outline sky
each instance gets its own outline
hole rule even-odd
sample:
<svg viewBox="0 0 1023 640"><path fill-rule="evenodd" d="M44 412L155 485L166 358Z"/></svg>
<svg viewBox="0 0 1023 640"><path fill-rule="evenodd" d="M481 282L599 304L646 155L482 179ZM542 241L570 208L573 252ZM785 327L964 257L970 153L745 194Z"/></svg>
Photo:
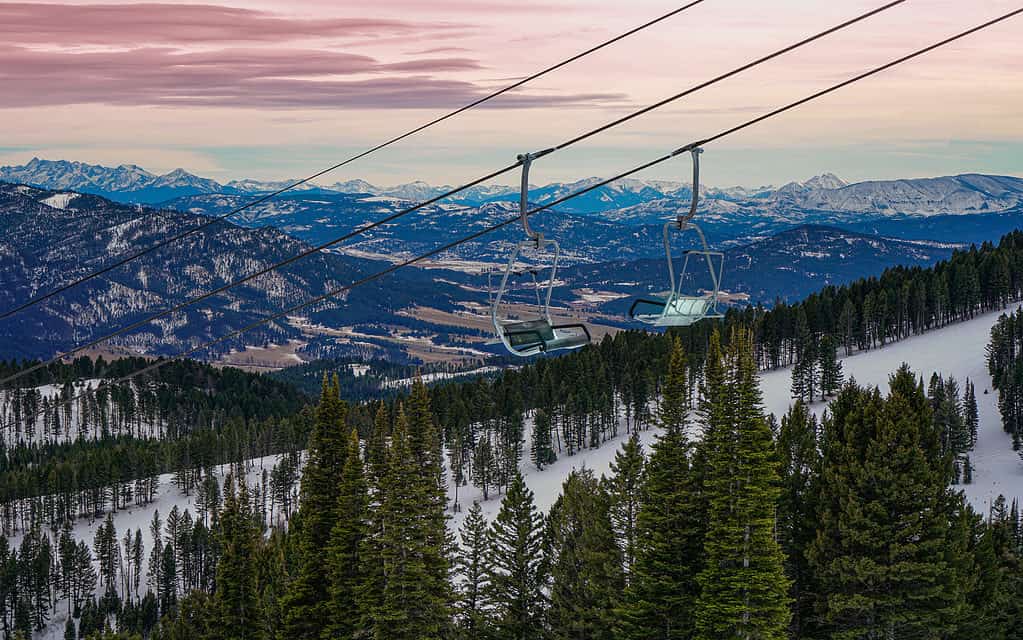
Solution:
<svg viewBox="0 0 1023 640"><path fill-rule="evenodd" d="M36 157L116 165L130 162L161 173L178 167L214 179L284 179L308 175L681 5L661 0L313 0L231 2L0 2L0 164L19 164ZM780 184L830 171L847 180L906 178L976 172L1023 176L1023 16L1017 18L708 146L700 164L705 183L716 186ZM384 186L420 179L435 184L460 184L511 162L520 153L549 147L882 4L885 0L706 0L685 12L513 92L322 178L323 183L359 178ZM848 29L535 163L531 182L569 181L617 173L692 141L706 137L923 46L1017 8L1017 0L910 0ZM638 177L688 180L689 162L682 157ZM495 181L515 184L514 174Z"/></svg>

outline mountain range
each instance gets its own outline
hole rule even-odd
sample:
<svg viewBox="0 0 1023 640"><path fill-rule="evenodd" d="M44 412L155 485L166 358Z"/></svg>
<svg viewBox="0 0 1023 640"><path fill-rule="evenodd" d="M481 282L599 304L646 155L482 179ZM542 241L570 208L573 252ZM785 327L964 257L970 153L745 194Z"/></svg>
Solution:
<svg viewBox="0 0 1023 640"><path fill-rule="evenodd" d="M485 344L488 270L500 268L518 232L512 227L418 268L405 269L295 317L273 323L197 356L216 359L232 349L295 342L297 356L307 360L319 357L375 357L406 363L441 358L449 351L480 358L498 351ZM272 223L253 228L222 222L0 322L0 358L39 358L66 350L296 254L310 245L279 229L289 218L292 203L300 214L318 215L301 194L288 194ZM208 219L205 214L117 203L98 196L0 183L0 223L7 232L0 239L0 311L11 307ZM412 250L450 240L452 229L472 229L515 215L510 202L468 210L438 206L413 217L412 223L383 228L374 237L336 251L316 254L115 340L113 349L120 353L173 354L218 337L276 311L382 269ZM939 242L897 240L820 225L800 225L745 244L736 244L727 250L724 288L758 302L798 299L826 284L838 284L897 265L926 265L948 256L957 245ZM540 220L546 231L564 241L568 257L554 296L558 304L584 314L598 313L604 325L628 326L623 315L631 297L665 290L665 267L657 224L632 227L600 217L560 212ZM362 196L334 193L312 199L343 209L346 201L366 204ZM697 277L691 282L694 289L708 286ZM355 211L377 216L381 213L356 207ZM306 219L301 216L291 221L299 228Z"/></svg>
<svg viewBox="0 0 1023 640"><path fill-rule="evenodd" d="M934 178L860 182L851 184L828 172L803 182L792 182L779 187L701 188L706 214L727 217L738 215L762 216L766 211L779 215L794 211L807 211L890 216L915 216L1001 212L1023 209L1023 178L971 174ZM132 164L108 167L64 160L33 159L25 165L0 167L0 181L25 184L53 190L70 190L104 196L114 201L153 204L190 196L216 194L244 196L274 192L295 181L237 180L224 184L177 169L159 176ZM654 216L660 219L675 212L691 194L691 185L671 181L626 179L598 188L559 207L562 211L591 214L616 211L622 218L635 216L640 220ZM362 180L350 180L326 185L307 182L294 190L300 194L341 193L420 202L451 190L449 185L435 186L419 181L392 187L379 187ZM514 200L518 189L501 185L479 185L449 198L445 202L471 206ZM600 181L597 177L578 181L530 187L530 201L542 205Z"/></svg>

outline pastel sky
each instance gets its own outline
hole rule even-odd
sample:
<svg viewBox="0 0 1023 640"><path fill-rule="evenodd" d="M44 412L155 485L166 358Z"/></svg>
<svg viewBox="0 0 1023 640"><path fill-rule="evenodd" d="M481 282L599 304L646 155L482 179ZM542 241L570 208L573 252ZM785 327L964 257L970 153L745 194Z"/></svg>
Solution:
<svg viewBox="0 0 1023 640"><path fill-rule="evenodd" d="M245 3L77 1L56 3L0 2L0 164L22 163L34 156L110 164L135 163L158 173L178 167L223 181L235 178L283 179L308 174L683 4L657 0L259 0ZM1023 176L1023 18L1018 18L713 145L704 156L704 180L713 186L777 184L829 171L851 180L985 172ZM884 0L707 0L699 6L497 100L326 177L327 182L359 177L385 186L414 179L455 185L509 163L517 153L547 147L881 4ZM572 180L618 172L1018 7L1019 0L913 0L803 49L537 163L532 181ZM659 167L642 177L686 179L687 161Z"/></svg>

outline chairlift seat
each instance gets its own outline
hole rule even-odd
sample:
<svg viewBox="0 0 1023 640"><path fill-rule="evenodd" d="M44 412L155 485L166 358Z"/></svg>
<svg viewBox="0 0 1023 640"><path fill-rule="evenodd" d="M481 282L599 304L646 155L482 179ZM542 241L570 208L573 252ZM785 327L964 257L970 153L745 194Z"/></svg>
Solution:
<svg viewBox="0 0 1023 640"><path fill-rule="evenodd" d="M528 218L530 212L528 208L529 168L533 159L548 154L552 149L537 153L520 155L518 160L522 167L519 207L521 222L527 238L517 243L510 256L496 294L491 299L491 319L497 338L511 354L524 357L555 351L577 349L590 343L590 334L584 324L555 325L551 319L551 300L557 279L557 270L561 250L558 242L530 229ZM503 301L508 290L508 281L511 276L520 276L528 272L532 276L536 298L536 310L527 320L513 320L501 311ZM522 270L516 269L516 261L522 251L528 247L539 254L550 248L550 267L533 266ZM549 268L545 284L541 285L537 275Z"/></svg>
<svg viewBox="0 0 1023 640"><path fill-rule="evenodd" d="M691 220L696 216L699 199L699 154L703 152L698 146L690 149L693 160L692 200L687 214L680 214L676 220L665 224L663 228L663 242L670 286L669 290L662 299L636 299L629 311L629 316L640 322L657 327L686 327L705 319L723 318L724 314L718 308L721 278L723 274L724 253L710 249L703 231ZM698 262L704 261L714 289L703 295L683 294L691 258ZM677 280L669 235L674 231L683 234L690 228L696 233L700 243L698 248L685 249L681 253L683 259L681 271Z"/></svg>
<svg viewBox="0 0 1023 640"><path fill-rule="evenodd" d="M658 327L680 327L689 326L705 319L724 317L721 313L716 310L712 298L705 296L686 296L678 295L672 297L670 301L642 299L636 300L630 310L629 315L636 320ZM648 312L642 307L652 307Z"/></svg>
<svg viewBox="0 0 1023 640"><path fill-rule="evenodd" d="M525 321L502 322L500 328L506 343L517 355L527 356L550 351L576 349L590 343L590 335L584 324L553 325L547 319L534 319Z"/></svg>

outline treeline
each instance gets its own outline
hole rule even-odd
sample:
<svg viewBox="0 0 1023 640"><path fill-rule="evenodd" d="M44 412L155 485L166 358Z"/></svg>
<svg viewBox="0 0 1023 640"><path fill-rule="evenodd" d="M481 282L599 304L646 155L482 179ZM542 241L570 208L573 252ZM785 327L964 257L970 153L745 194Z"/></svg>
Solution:
<svg viewBox="0 0 1023 640"><path fill-rule="evenodd" d="M87 358L79 358L70 364L56 363L18 380L18 387L0 390L0 419L5 428L0 435L0 444L12 445L21 441L59 441L125 435L136 437L176 437L192 429L211 428L229 419L260 420L294 414L308 399L296 387L274 379L228 367L220 369L191 360L173 361L133 379L130 383L111 387L100 387L98 382L91 383L94 392L84 393L86 380L116 379L153 363L141 358L122 358L109 363L99 357L94 363ZM33 363L0 363L0 371L13 373ZM54 385L53 392L44 394L40 389L41 385Z"/></svg>
<svg viewBox="0 0 1023 640"><path fill-rule="evenodd" d="M1012 436L1013 449L1019 451L1023 445L1023 312L1018 310L1010 314L1003 314L992 328L987 350L987 363L994 387L999 393L998 401L1004 430Z"/></svg>
<svg viewBox="0 0 1023 640"><path fill-rule="evenodd" d="M949 485L955 466L922 381L904 366L890 378L890 393L845 384L822 424L800 402L776 425L761 412L752 334L737 329L725 346L713 335L696 393L681 342L673 342L662 375L662 397L649 419L664 430L648 454L634 434L616 457L610 476L599 480L588 469L573 471L548 514L540 513L521 475L513 472L497 516L489 523L477 504L467 511L456 550L448 543L445 527L441 431L421 382L393 413L380 406L368 439L352 430L336 384L325 385L311 438L299 509L287 529L262 537L255 526L224 527L222 553L212 586L175 601L151 635L156 638L307 638L593 640L664 638L939 638L1013 640L1020 637L1023 608L1023 534L1017 506L998 499L984 520ZM704 433L697 442L688 437L694 427Z"/></svg>
<svg viewBox="0 0 1023 640"><path fill-rule="evenodd" d="M141 439L122 436L68 443L21 445L5 449L0 457L0 532L7 535L41 526L57 530L79 518L100 519L106 512L114 512L148 504L157 498L161 474L172 474L172 481L186 496L198 487L214 466L252 460L274 454L287 454L295 458L307 445L311 419L307 410L288 418L248 422L236 417L220 427L189 431L174 439ZM274 494L290 513L290 492L298 477L297 463L288 463L288 468L274 469L275 481L279 487Z"/></svg>

